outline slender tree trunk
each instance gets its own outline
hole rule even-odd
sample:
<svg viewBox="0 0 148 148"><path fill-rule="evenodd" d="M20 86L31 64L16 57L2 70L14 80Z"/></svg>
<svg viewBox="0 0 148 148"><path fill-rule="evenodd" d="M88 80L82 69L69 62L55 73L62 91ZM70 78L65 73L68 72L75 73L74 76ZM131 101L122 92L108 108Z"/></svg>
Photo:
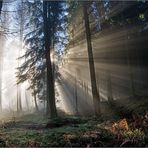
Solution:
<svg viewBox="0 0 148 148"><path fill-rule="evenodd" d="M46 111L47 115L50 115L50 118L55 118L57 117L57 113L55 99L55 91L54 87L53 72L51 61L50 53L51 47L51 41L50 32L51 34L50 29L51 29L49 25L50 25L50 8L48 4L51 2L43 1L43 5L44 25L44 30L45 42L46 58L47 74L47 109ZM48 15L47 13L48 11Z"/></svg>
<svg viewBox="0 0 148 148"><path fill-rule="evenodd" d="M17 103L16 101L17 107L17 114L19 112L19 108L18 101L19 103L18 98L18 93L17 94ZM18 90L18 86L17 88ZM17 89L17 93L18 91Z"/></svg>
<svg viewBox="0 0 148 148"><path fill-rule="evenodd" d="M89 19L87 11L88 2L83 2L84 19L85 23L85 27L86 35L87 43L88 57L89 63L90 73L91 85L93 100L95 115L98 116L101 114L100 107L100 98L99 93L97 88L96 79L95 71L94 62L92 47L91 40L91 35L89 23Z"/></svg>
<svg viewBox="0 0 148 148"><path fill-rule="evenodd" d="M2 111L2 84L1 86L2 82L1 76L2 78L1 71L1 67L0 68L0 111ZM1 64L0 62L0 67L1 65Z"/></svg>
<svg viewBox="0 0 148 148"><path fill-rule="evenodd" d="M134 75L132 66L131 62L131 58L128 45L128 39L127 41L128 34L127 30L126 25L122 26L124 27L124 33L125 37L124 40L126 53L127 58L126 56L127 60L127 65L129 74L130 88L130 92L133 97L133 99L136 95L135 87L134 82ZM124 8L125 3L127 5L125 1L122 1L122 4ZM124 21L124 14L122 14L122 18Z"/></svg>
<svg viewBox="0 0 148 148"><path fill-rule="evenodd" d="M39 111L37 103L37 100L35 90L34 91L34 98L35 108L37 112Z"/></svg>
<svg viewBox="0 0 148 148"><path fill-rule="evenodd" d="M107 75L107 94L108 100L109 102L113 102L113 98L112 89L111 74L110 70L108 70L106 71Z"/></svg>
<svg viewBox="0 0 148 148"><path fill-rule="evenodd" d="M21 85L17 84L17 112L20 112L22 108L21 105L22 107L21 103L21 99L20 101L21 97L20 90L20 86Z"/></svg>
<svg viewBox="0 0 148 148"><path fill-rule="evenodd" d="M75 74L75 89L74 87L75 91L75 114L78 115L78 102L77 89L77 76Z"/></svg>
<svg viewBox="0 0 148 148"><path fill-rule="evenodd" d="M21 86L17 85L17 112L23 111L22 110L22 105L21 100L20 87Z"/></svg>
<svg viewBox="0 0 148 148"><path fill-rule="evenodd" d="M28 97L26 87L25 90L25 98L27 110L29 110L29 108Z"/></svg>
<svg viewBox="0 0 148 148"><path fill-rule="evenodd" d="M21 112L22 110L21 96L20 90L20 86L18 84L17 86L17 112Z"/></svg>
<svg viewBox="0 0 148 148"><path fill-rule="evenodd" d="M2 48L0 51L0 111L2 111ZM1 40L1 36L0 38ZM0 40L0 42L1 42L1 41Z"/></svg>
<svg viewBox="0 0 148 148"><path fill-rule="evenodd" d="M35 108L37 112L39 111L37 103L36 95L34 95Z"/></svg>
<svg viewBox="0 0 148 148"><path fill-rule="evenodd" d="M22 105L21 94L21 90L20 88L19 95L19 108L22 113Z"/></svg>
<svg viewBox="0 0 148 148"><path fill-rule="evenodd" d="M2 49L1 47L0 54L0 111L2 111ZM1 11L3 2L3 0L0 0L0 15L1 15ZM3 42L2 44L3 41L2 37L0 35L0 42L1 44L0 44L2 48ZM0 17L1 19L1 16Z"/></svg>
<svg viewBox="0 0 148 148"><path fill-rule="evenodd" d="M2 78L3 64L3 46L5 41L3 37L4 36L0 36L0 46L1 44L0 53L0 111L2 111Z"/></svg>
<svg viewBox="0 0 148 148"><path fill-rule="evenodd" d="M22 9L20 13L20 47L18 55L19 58L21 54L21 50L23 49L23 21L24 17L23 14L24 16L23 11L23 0L21 0L21 9ZM18 113L20 111L22 111L22 107L21 92L21 84L18 84L17 87L17 109ZM20 66L20 62L18 59L18 68Z"/></svg>
<svg viewBox="0 0 148 148"><path fill-rule="evenodd" d="M46 84L46 78L47 80L46 72L44 72L44 74L43 83L45 87L44 88L44 99L43 97L44 101L43 99L44 103L43 101L44 105L44 111L46 114L46 99L47 101L46 93L47 95L46 87L47 89Z"/></svg>

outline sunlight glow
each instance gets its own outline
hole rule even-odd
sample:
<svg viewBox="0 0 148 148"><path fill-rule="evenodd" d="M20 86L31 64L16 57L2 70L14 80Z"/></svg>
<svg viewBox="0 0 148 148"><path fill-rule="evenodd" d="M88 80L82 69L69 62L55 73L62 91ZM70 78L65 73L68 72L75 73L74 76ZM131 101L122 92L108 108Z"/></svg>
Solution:
<svg viewBox="0 0 148 148"><path fill-rule="evenodd" d="M16 82L17 80L16 75L17 69L16 69L18 65L18 56L20 48L20 43L18 39L14 39L10 38L12 39L7 40L5 45L3 49L3 65L6 65L4 66L3 67L3 73L2 78L3 76L2 87L2 103L3 109L14 110L16 111L17 93L17 86ZM26 103L25 92L29 93L31 93L26 90L28 86L28 83L26 82L22 84L21 85L21 95L22 103L24 110L26 107ZM31 99L29 99L30 105L32 105L32 103ZM23 50L22 53L23 55ZM32 94L29 95L28 97Z"/></svg>

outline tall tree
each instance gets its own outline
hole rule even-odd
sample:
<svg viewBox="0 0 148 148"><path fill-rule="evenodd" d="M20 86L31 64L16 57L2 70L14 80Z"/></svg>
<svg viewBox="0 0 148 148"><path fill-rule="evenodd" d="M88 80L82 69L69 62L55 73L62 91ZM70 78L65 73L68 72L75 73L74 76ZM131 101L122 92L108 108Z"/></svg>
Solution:
<svg viewBox="0 0 148 148"><path fill-rule="evenodd" d="M2 50L3 46L3 42L4 42L3 36L0 35L0 46L1 44L0 53L0 112L2 109L2 70L3 60L3 56L2 58L3 54L3 50L2 52L3 48Z"/></svg>
<svg viewBox="0 0 148 148"><path fill-rule="evenodd" d="M37 95L35 88L34 89L33 95L34 97L35 108L37 112L39 111L37 102L37 98L36 93Z"/></svg>
<svg viewBox="0 0 148 148"><path fill-rule="evenodd" d="M62 42L62 44L64 44L62 34L60 37L60 31L64 32L63 25L65 26L65 15L64 11L65 11L64 7L65 2L63 1L43 1L43 11L44 29L45 47L46 66L47 68L47 115L50 115L51 118L53 118L57 116L57 113L55 99L54 80L54 74L52 65L51 60L51 49L54 49L55 45L56 44Z"/></svg>
<svg viewBox="0 0 148 148"><path fill-rule="evenodd" d="M46 97L47 105L46 110L47 108L47 114L51 116L53 118L57 116L57 113L55 103L55 99L53 69L50 56L51 50L52 49L58 44L59 45L64 45L63 40L63 36L62 38L63 33L59 33L66 31L63 28L64 21L64 17L65 13L62 13L64 7L62 5L63 2L55 1L43 1L43 4L41 0L37 0L33 2L27 1L26 2L26 11L24 12L27 12L29 17L27 18L26 25L27 30L24 38L26 47L26 53L20 58L24 58L27 60L18 68L19 70L18 75L19 81L18 83L24 82L25 80L29 80L30 84L29 90L30 89L32 89L33 93L31 94L34 94L34 90L35 88L35 93L39 99L43 100L45 95ZM45 92L45 87L47 87L46 91ZM46 79L44 77L46 74ZM45 83L46 80L46 84Z"/></svg>
<svg viewBox="0 0 148 148"><path fill-rule="evenodd" d="M47 74L47 115L50 115L51 118L53 118L57 117L57 113L55 101L55 94L54 85L53 74L51 60L50 54L51 52L51 33L50 35L51 27L51 15L50 17L51 9L51 2L43 1L43 10L44 26L44 33L45 41L46 57Z"/></svg>
<svg viewBox="0 0 148 148"><path fill-rule="evenodd" d="M1 53L3 52L2 49L4 40L2 34L1 36L1 31L0 34L0 46L1 44L0 53L0 111L2 111L2 61L3 63L2 58L3 54ZM0 16L1 14L1 12L3 0L1 0L0 3ZM1 19L1 16L0 17Z"/></svg>
<svg viewBox="0 0 148 148"><path fill-rule="evenodd" d="M21 0L19 4L19 8L21 8L21 9L18 15L19 23L19 36L20 44L20 48L18 52L18 57L22 56L21 55L21 54L23 47L23 41L24 27L24 2L25 1ZM22 105L21 90L21 84L17 84L17 110L18 112L22 111ZM18 68L20 66L20 62L21 62L19 58L18 63Z"/></svg>
<svg viewBox="0 0 148 148"><path fill-rule="evenodd" d="M88 8L89 2L83 2L83 7L84 17L85 25L86 37L87 43L88 57L89 63L90 73L91 85L93 100L95 115L97 116L101 114L100 105L100 98L99 93L97 88L96 77L95 72L94 61L92 48L91 39L91 34L89 22L89 18L88 11L87 12Z"/></svg>
<svg viewBox="0 0 148 148"><path fill-rule="evenodd" d="M18 76L18 83L22 83L27 80L29 81L29 85L31 85L27 88L30 89L34 98L36 110L38 110L37 103L37 98L41 99L43 97L38 97L41 95L39 94L43 92L44 87L42 84L43 79L42 77L45 70L44 54L44 47L43 49L44 44L43 35L43 24L42 19L43 21L42 14L42 4L40 0L37 0L33 2L33 3L27 0L24 3L25 14L26 18L24 24L26 30L25 31L24 39L25 43L26 52L25 53L20 59L25 59L23 63L19 66L18 71L17 78ZM45 95L45 94L46 93L42 94Z"/></svg>

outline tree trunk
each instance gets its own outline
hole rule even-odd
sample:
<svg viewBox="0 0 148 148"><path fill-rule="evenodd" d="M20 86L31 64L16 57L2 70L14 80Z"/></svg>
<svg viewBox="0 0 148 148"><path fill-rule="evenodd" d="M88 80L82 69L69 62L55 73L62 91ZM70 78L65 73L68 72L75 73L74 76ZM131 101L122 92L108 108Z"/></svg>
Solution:
<svg viewBox="0 0 148 148"><path fill-rule="evenodd" d="M0 36L0 46L1 44L0 53L0 111L2 111L2 78L3 64L3 50L4 40L3 36Z"/></svg>
<svg viewBox="0 0 148 148"><path fill-rule="evenodd" d="M22 9L20 13L20 48L18 52L18 59L21 55L21 52L23 48L23 20L24 16L23 11L23 0L21 0L21 9ZM17 109L18 113L20 111L22 111L22 107L21 94L21 84L17 84ZM20 60L18 60L18 68L20 65Z"/></svg>
<svg viewBox="0 0 148 148"><path fill-rule="evenodd" d="M34 92L34 98L35 108L37 112L39 111L37 103L37 100L35 90Z"/></svg>
<svg viewBox="0 0 148 148"><path fill-rule="evenodd" d="M1 64L1 60L0 62L0 111L2 111L2 77Z"/></svg>
<svg viewBox="0 0 148 148"><path fill-rule="evenodd" d="M2 56L1 54L0 57L0 111L2 111ZM0 51L0 54L3 52L1 51ZM2 50L2 49L1 48L1 50Z"/></svg>
<svg viewBox="0 0 148 148"><path fill-rule="evenodd" d="M134 82L134 75L132 66L131 61L131 56L129 50L127 36L128 38L128 33L131 34L128 32L127 31L126 25L122 26L124 27L124 34L125 38L124 41L126 53L128 71L129 75L130 87L130 93L134 99L135 95L136 97L136 92ZM127 5L125 1L122 1L122 4L124 8L125 3ZM124 14L122 14L122 18L124 21Z"/></svg>
<svg viewBox="0 0 148 148"><path fill-rule="evenodd" d="M19 106L21 113L22 111L22 106L21 93L21 88L19 92L20 93L19 96L20 94L19 99Z"/></svg>
<svg viewBox="0 0 148 148"><path fill-rule="evenodd" d="M20 91L20 87L18 83L17 88L17 112L21 112L22 110L21 96Z"/></svg>
<svg viewBox="0 0 148 148"><path fill-rule="evenodd" d="M88 2L83 2L84 19L85 23L85 27L86 35L87 43L88 57L89 63L90 73L91 85L93 100L95 115L98 116L101 114L100 107L100 98L99 93L97 88L96 79L95 71L94 62L92 47L91 40L91 35L89 23L89 19L87 11Z"/></svg>
<svg viewBox="0 0 148 148"><path fill-rule="evenodd" d="M108 70L106 71L107 77L107 96L108 100L110 103L113 102L113 98L112 89L111 74L110 70Z"/></svg>
<svg viewBox="0 0 148 148"><path fill-rule="evenodd" d="M77 89L77 76L75 74L75 88L74 86L75 91L74 94L75 92L75 114L78 115L78 102Z"/></svg>
<svg viewBox="0 0 148 148"><path fill-rule="evenodd" d="M57 117L57 113L55 99L55 91L54 87L53 72L52 67L50 54L51 44L50 29L51 29L49 25L50 25L50 17L49 19L50 15L50 7L48 7L48 3L50 2L44 1L43 2L44 24L44 32L45 42L46 58L47 74L47 107L46 114L51 116L49 117L51 118L53 118ZM48 16L47 14L48 11Z"/></svg>
<svg viewBox="0 0 148 148"><path fill-rule="evenodd" d="M25 90L25 98L27 110L29 110L29 108L28 97L26 87Z"/></svg>

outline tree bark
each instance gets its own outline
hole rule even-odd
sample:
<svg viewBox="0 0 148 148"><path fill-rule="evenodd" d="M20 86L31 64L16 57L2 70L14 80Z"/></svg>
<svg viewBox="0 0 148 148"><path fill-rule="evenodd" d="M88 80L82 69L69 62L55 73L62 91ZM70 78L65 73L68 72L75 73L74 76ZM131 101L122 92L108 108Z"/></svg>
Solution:
<svg viewBox="0 0 148 148"><path fill-rule="evenodd" d="M3 51L2 52L3 48L2 50L3 46L3 41L1 35L0 37L0 43L2 47L0 50L0 111L2 111L2 63L3 63L2 59L3 53L2 55Z"/></svg>
<svg viewBox="0 0 148 148"><path fill-rule="evenodd" d="M21 96L20 90L20 86L18 86L19 84L17 86L17 112L21 112L22 110Z"/></svg>
<svg viewBox="0 0 148 148"><path fill-rule="evenodd" d="M91 40L91 33L89 23L89 17L87 12L88 2L83 2L83 10L84 16L85 26L86 36L87 44L88 56L89 64L90 72L91 86L93 99L94 109L95 115L98 116L101 114L100 107L100 98L99 93L97 88L96 79L95 71L94 62L92 47Z"/></svg>
<svg viewBox="0 0 148 148"><path fill-rule="evenodd" d="M130 87L130 93L134 99L136 95L136 93L134 81L134 75L132 66L131 61L131 56L129 50L128 43L127 39L129 31L128 33L127 30L126 25L123 25L124 29L124 34L125 38L124 41L126 53L127 63L128 71L129 75ZM125 1L122 1L122 4L124 8L125 3L127 5ZM124 14L122 14L122 18L124 21Z"/></svg>
<svg viewBox="0 0 148 148"><path fill-rule="evenodd" d="M2 79L3 65L3 49L5 41L4 37L0 35L0 46L1 44L0 51L0 111L2 111Z"/></svg>
<svg viewBox="0 0 148 148"><path fill-rule="evenodd" d="M25 98L27 110L29 110L29 108L28 97L26 87L25 90Z"/></svg>
<svg viewBox="0 0 148 148"><path fill-rule="evenodd" d="M39 111L37 103L37 100L35 90L34 91L34 98L35 108L37 112Z"/></svg>
<svg viewBox="0 0 148 148"><path fill-rule="evenodd" d="M47 1L43 1L43 11L44 15L43 13L44 21L44 32L45 42L46 58L47 74L47 107L46 114L51 116L49 117L51 118L55 118L57 117L57 113L55 99L55 91L54 86L53 71L52 67L50 54L51 46L51 39L50 32L51 34L51 29L49 25L51 25L50 22L50 8L48 4L50 3ZM47 14L48 12L48 16Z"/></svg>
<svg viewBox="0 0 148 148"><path fill-rule="evenodd" d="M108 70L106 71L107 77L107 97L109 102L112 103L113 102L113 98L112 87L111 77L111 73L110 70Z"/></svg>
<svg viewBox="0 0 148 148"><path fill-rule="evenodd" d="M75 74L75 88L74 86L75 92L74 90L75 96L75 114L78 115L78 102L77 89L77 76Z"/></svg>
<svg viewBox="0 0 148 148"><path fill-rule="evenodd" d="M18 54L18 59L21 55L21 52L23 48L23 21L24 17L23 10L23 0L21 0L21 4L20 2L21 6L21 10L22 9L19 15L20 15L20 48ZM21 95L21 84L17 84L17 109L18 113L20 111L22 111L22 101L21 98L22 100ZM20 65L20 60L18 60L18 68Z"/></svg>

